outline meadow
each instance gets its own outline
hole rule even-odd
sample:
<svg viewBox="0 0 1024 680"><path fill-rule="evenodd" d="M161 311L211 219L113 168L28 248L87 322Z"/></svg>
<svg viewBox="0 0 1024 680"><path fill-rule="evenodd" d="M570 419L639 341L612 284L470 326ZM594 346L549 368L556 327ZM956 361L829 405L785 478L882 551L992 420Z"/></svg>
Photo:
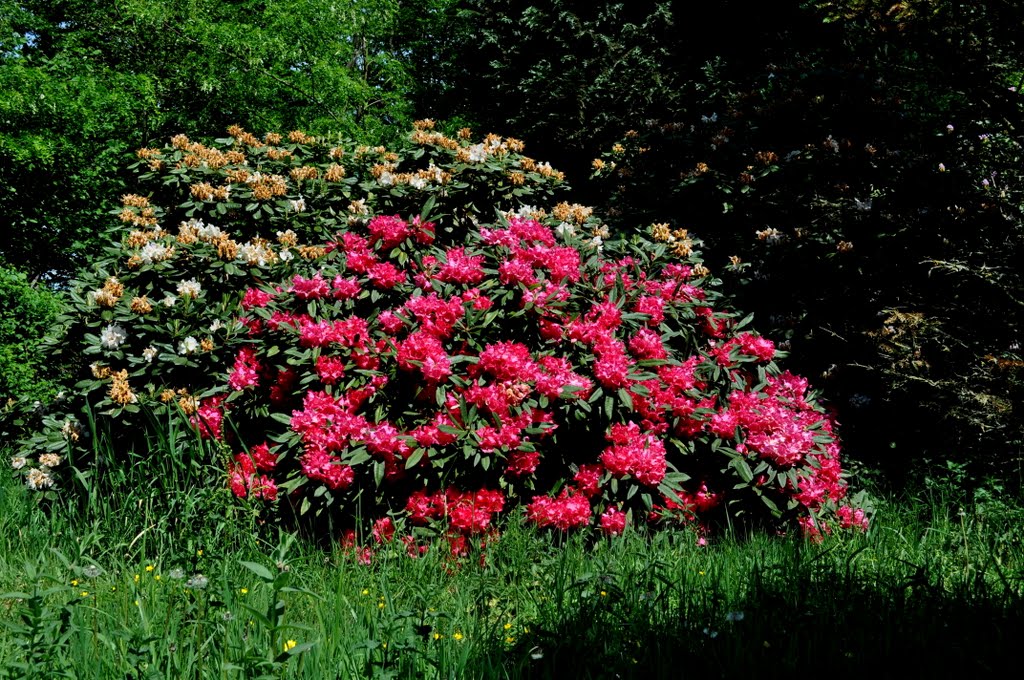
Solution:
<svg viewBox="0 0 1024 680"><path fill-rule="evenodd" d="M369 561L353 549L284 531L265 515L238 502L221 483L222 469L206 462L211 450L170 429L151 445L155 454L118 469L119 479L101 479L102 468L76 476L82 492L44 506L21 484L4 474L0 488L0 671L9 678L512 678L789 677L812 668L836 677L907 676L905 660L913 660L912 677L950 677L967 673L990 674L1013 663L1024 624L1024 553L1020 532L1024 509L983 490L969 498L950 485L922 485L918 494L876 494L873 524L866 534L845 532L816 542L797 535L769 535L725 529L720 535L629 530L622 537L606 537L597 531L541 532L511 515L498 536L474 542L469 556L455 558L443 539L414 559L398 541L377 544ZM100 483L118 494L98 493Z"/></svg>

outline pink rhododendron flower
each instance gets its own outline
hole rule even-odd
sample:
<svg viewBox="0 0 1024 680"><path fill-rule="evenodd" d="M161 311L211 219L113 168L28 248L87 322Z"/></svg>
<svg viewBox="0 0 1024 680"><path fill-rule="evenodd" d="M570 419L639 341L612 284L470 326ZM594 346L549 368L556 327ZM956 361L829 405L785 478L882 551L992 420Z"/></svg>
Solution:
<svg viewBox="0 0 1024 680"><path fill-rule="evenodd" d="M316 370L321 382L328 385L334 384L343 377L345 362L339 358L322 355L316 360Z"/></svg>
<svg viewBox="0 0 1024 680"><path fill-rule="evenodd" d="M422 331L418 331L412 334L398 345L397 358L398 364L401 369L407 371L419 371L430 383L441 383L451 375L450 359L446 353L440 341L434 336Z"/></svg>
<svg viewBox="0 0 1024 680"><path fill-rule="evenodd" d="M552 527L564 531L574 528L589 525L591 516L591 507L588 499L582 495L572 495L566 488L556 499L545 496L536 496L526 508L527 519L540 527Z"/></svg>
<svg viewBox="0 0 1024 680"><path fill-rule="evenodd" d="M402 283L406 280L406 273L398 268L393 264L389 262L385 262L372 265L368 272L368 278L375 287L386 290L391 289Z"/></svg>
<svg viewBox="0 0 1024 680"><path fill-rule="evenodd" d="M371 242L379 245L382 250L390 250L401 243L413 233L413 228L397 215L375 217L367 224L367 228L371 235Z"/></svg>
<svg viewBox="0 0 1024 680"><path fill-rule="evenodd" d="M218 440L222 439L222 424L224 415L222 405L226 397L223 395L202 399L197 410L190 418L191 425L196 428L203 439L213 438Z"/></svg>
<svg viewBox="0 0 1024 680"><path fill-rule="evenodd" d="M614 445L605 449L600 458L601 463L614 475L619 476L631 475L641 483L650 486L657 486L663 480L667 469L665 448L663 442L656 437L642 433L635 423L613 424L605 438Z"/></svg>
<svg viewBox="0 0 1024 680"><path fill-rule="evenodd" d="M515 477L525 477L531 475L535 472L540 461L540 454L537 452L514 451L507 460L505 472L506 476Z"/></svg>
<svg viewBox="0 0 1024 680"><path fill-rule="evenodd" d="M576 487L579 492L587 497L591 497L600 493L600 482L604 466L591 464L581 465L579 470L573 478L576 483Z"/></svg>
<svg viewBox="0 0 1024 680"><path fill-rule="evenodd" d="M230 373L228 383L231 389L235 391L241 391L249 387L254 387L258 385L260 372L262 368L261 364L257 358L257 352L255 346L247 345L241 348L236 356L232 372Z"/></svg>
<svg viewBox="0 0 1024 680"><path fill-rule="evenodd" d="M610 506L600 517L600 527L603 533L607 535L614 536L622 535L625 529L627 517L617 506Z"/></svg>
<svg viewBox="0 0 1024 680"><path fill-rule="evenodd" d="M446 262L441 266L436 275L437 280L454 283L475 284L483 280L484 276L482 265L484 256L470 256L465 253L465 247L450 248L446 254Z"/></svg>
<svg viewBox="0 0 1024 680"><path fill-rule="evenodd" d="M340 275L336 275L331 285L333 297L340 300L353 299L361 292L361 288L357 279L353 277L344 278Z"/></svg>
<svg viewBox="0 0 1024 680"><path fill-rule="evenodd" d="M775 347L773 342L760 336L755 336L750 333L744 333L737 337L741 352L756 357L758 360L766 362L771 360L775 354Z"/></svg>
<svg viewBox="0 0 1024 680"><path fill-rule="evenodd" d="M297 298L304 300L319 299L328 296L331 291L329 283L322 278L320 272L317 272L312 279L306 279L299 275L295 276L292 281L292 286L290 290Z"/></svg>
<svg viewBox="0 0 1024 680"><path fill-rule="evenodd" d="M256 307L266 307L269 302L273 299L273 295L260 289L252 288L246 290L241 305L243 310L249 310Z"/></svg>

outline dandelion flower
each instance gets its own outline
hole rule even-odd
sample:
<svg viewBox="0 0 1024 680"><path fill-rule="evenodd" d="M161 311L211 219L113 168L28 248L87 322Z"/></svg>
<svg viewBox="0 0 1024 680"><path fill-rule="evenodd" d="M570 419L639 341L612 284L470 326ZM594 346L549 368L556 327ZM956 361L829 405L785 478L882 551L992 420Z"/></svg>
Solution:
<svg viewBox="0 0 1024 680"><path fill-rule="evenodd" d="M294 639L289 639L284 643L283 647L285 652L289 651L296 647L298 643Z"/></svg>
<svg viewBox="0 0 1024 680"><path fill-rule="evenodd" d="M199 590L205 589L209 582L208 578L202 574L198 573L188 580L184 585L188 588Z"/></svg>

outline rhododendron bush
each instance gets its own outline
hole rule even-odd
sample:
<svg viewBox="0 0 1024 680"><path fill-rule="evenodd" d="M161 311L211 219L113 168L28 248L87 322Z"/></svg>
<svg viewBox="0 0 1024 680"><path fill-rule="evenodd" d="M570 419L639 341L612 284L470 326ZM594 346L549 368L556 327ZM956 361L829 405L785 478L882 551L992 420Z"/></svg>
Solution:
<svg viewBox="0 0 1024 680"><path fill-rule="evenodd" d="M776 368L774 345L725 308L686 231L659 223L647 234L616 240L589 208L559 200L561 174L523 155L520 141L491 136L474 143L467 131L447 137L424 120L401 149L349 148L295 133L258 138L236 127L213 147L176 137L166 148L139 150L139 192L124 197L111 257L80 282L64 342L78 345L92 365L78 386L76 407L89 409L130 447L148 412L176 412L223 452L224 482L238 498L355 528L356 517L373 522L374 535L385 541L400 527L407 537L445 531L458 551L468 536L489 532L502 513L521 512L536 526L564 530L592 525L613 536L636 524L698 527L728 517L769 523L798 522L811 533L867 524L863 512L843 504L846 490L833 423L802 379ZM22 470L31 486L42 489L60 482L60 454L88 442L73 410L30 441Z"/></svg>

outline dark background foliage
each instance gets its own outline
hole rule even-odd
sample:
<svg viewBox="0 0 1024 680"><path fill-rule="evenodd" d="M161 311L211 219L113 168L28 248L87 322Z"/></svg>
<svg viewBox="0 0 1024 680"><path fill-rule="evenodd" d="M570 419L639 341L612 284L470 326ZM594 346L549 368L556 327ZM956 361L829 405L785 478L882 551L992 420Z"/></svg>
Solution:
<svg viewBox="0 0 1024 680"><path fill-rule="evenodd" d="M788 366L820 379L839 413L849 448L861 459L882 466L897 480L911 469L970 462L970 475L1006 474L1019 480L1021 460L1020 368L1021 282L1015 264L1022 251L1020 173L1022 63L1017 50L1024 12L1015 2L963 4L946 2L716 3L717 21L697 21L691 6L677 2L466 2L455 3L476 38L462 44L450 98L427 102L422 109L440 116L471 113L486 126L528 138L531 152L567 169L571 181L622 230L664 221L694 230L706 241L708 260L728 279L738 307L756 312L762 327L788 342L793 353ZM607 164L592 183L582 181L597 156Z"/></svg>

